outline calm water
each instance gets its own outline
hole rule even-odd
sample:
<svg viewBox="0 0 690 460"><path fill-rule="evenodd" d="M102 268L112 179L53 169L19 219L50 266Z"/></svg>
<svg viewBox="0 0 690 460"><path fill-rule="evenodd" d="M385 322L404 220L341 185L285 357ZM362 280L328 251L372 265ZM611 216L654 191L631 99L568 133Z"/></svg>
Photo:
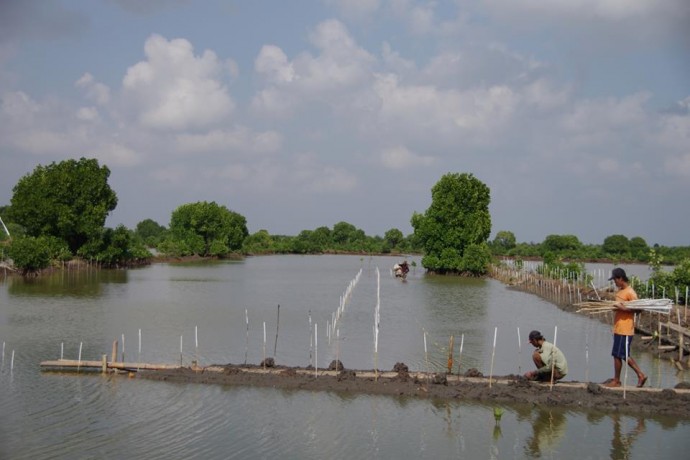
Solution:
<svg viewBox="0 0 690 460"><path fill-rule="evenodd" d="M0 340L4 345L0 374L0 458L298 458L620 458L681 457L689 445L690 422L659 418L641 418L547 408L507 406L499 427L495 425L492 407L475 404L353 395L162 383L112 376L41 373L38 364L44 359L77 358L81 343L83 359L98 359L125 335L125 360L155 362L244 363L260 363L265 352L280 364L307 366L313 358L309 344L318 328L318 367L326 367L338 350L346 368L373 369L373 320L377 288L376 267L380 269L381 319L378 362L380 369L391 369L396 362L404 362L412 369L427 369L423 339L426 330L429 368L441 370L445 362L449 336L454 334L456 362L463 333L462 371L472 367L489 374L495 329L497 333L493 374L497 376L529 370L531 348L525 339L531 329L540 329L551 341L557 325L557 344L567 353L571 380L603 381L612 375L610 328L604 324L561 311L536 297L507 289L496 281L425 276L420 268L411 272L406 284L391 277L390 268L399 259L382 257L334 256L272 256L203 265L156 265L137 270L74 272L29 281L0 278ZM668 363L647 354L635 356L655 386L672 388L681 378ZM326 331L344 293L361 269L361 274L330 344ZM280 309L279 336L276 342L277 305ZM245 314L249 319L249 340Z"/></svg>

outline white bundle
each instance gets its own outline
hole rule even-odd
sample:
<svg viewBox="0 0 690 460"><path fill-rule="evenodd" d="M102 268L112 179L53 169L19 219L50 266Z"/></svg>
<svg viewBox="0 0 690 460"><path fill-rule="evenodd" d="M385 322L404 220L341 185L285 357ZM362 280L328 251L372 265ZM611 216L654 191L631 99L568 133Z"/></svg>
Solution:
<svg viewBox="0 0 690 460"><path fill-rule="evenodd" d="M671 311L673 303L671 299L640 299L636 300L624 302L623 303L627 308L640 311L656 312L668 315ZM616 310L615 304L620 303L616 301L600 300L602 301L597 301L581 302L574 305L581 308L576 312L593 313L598 313Z"/></svg>

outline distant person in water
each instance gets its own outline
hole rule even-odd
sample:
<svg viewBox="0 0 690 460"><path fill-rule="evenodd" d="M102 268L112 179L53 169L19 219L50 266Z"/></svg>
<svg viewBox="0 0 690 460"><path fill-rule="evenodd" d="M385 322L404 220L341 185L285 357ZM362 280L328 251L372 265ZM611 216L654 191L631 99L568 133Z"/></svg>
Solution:
<svg viewBox="0 0 690 460"><path fill-rule="evenodd" d="M536 370L527 372L524 375L526 379L547 382L551 381L553 370L553 381L561 380L567 374L568 370L567 361L562 351L551 343L547 342L539 331L534 330L529 333L529 343L533 345L536 349L532 355Z"/></svg>
<svg viewBox="0 0 690 460"><path fill-rule="evenodd" d="M647 377L641 370L634 359L630 355L630 349L634 335L634 310L627 307L624 303L628 301L637 300L638 296L630 285L625 271L621 268L614 268L609 279L613 280L618 290L616 294L615 315L614 319L613 332L614 338L613 343L612 354L614 361L614 378L604 384L609 387L620 387L621 383L620 376L623 365L623 361L626 360L629 366L634 370L637 375L638 379L637 387L643 387L647 381Z"/></svg>

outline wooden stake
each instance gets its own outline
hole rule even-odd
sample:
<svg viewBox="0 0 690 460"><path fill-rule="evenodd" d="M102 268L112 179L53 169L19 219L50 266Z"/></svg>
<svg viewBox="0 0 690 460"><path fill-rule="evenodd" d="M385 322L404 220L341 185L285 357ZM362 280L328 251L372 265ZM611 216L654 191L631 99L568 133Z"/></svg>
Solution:
<svg viewBox="0 0 690 460"><path fill-rule="evenodd" d="M451 335L449 341L449 347L448 364L447 362L448 369L448 373L452 375L453 363L453 355L454 341L454 337L455 336Z"/></svg>
<svg viewBox="0 0 690 460"><path fill-rule="evenodd" d="M458 366L458 375L461 375L461 365L463 349L464 341L464 332L461 336L461 341L459 353Z"/></svg>
<svg viewBox="0 0 690 460"><path fill-rule="evenodd" d="M117 356L118 342L117 340L114 340L112 345L111 356L111 361L114 362L117 360ZM62 355L61 358L62 360Z"/></svg>

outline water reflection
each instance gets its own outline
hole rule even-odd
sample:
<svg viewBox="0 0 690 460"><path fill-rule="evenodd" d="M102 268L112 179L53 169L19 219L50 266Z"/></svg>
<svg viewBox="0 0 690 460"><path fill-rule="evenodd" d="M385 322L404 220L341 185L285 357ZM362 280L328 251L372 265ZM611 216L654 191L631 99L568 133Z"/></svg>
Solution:
<svg viewBox="0 0 690 460"><path fill-rule="evenodd" d="M532 457L539 457L545 454L552 454L558 451L558 448L563 439L566 429L566 422L567 418L564 410L552 409L544 409L540 408L535 411L537 415L531 420L532 434L526 441L525 448L525 453Z"/></svg>
<svg viewBox="0 0 690 460"><path fill-rule="evenodd" d="M40 297L44 296L59 297L94 298L103 295L103 289L109 284L126 284L128 280L128 270L113 270L85 269L83 270L60 270L38 277L10 277L6 279L8 293L13 296L29 296Z"/></svg>
<svg viewBox="0 0 690 460"><path fill-rule="evenodd" d="M591 367L592 375L609 375L610 328L590 319L565 313L533 296L513 291L494 281L424 276L420 270L412 272L405 284L384 273L399 258L332 256L303 257L271 256L210 265L173 266L161 264L137 270L72 272L27 282L19 278L0 280L0 341L7 344L4 366L0 362L0 458L120 458L125 451L132 458L297 458L512 458L575 456L594 459L627 449L631 458L684 457L690 426L686 421L669 418L647 418L644 431L635 432L638 420L626 415L616 423L608 414L505 405L502 420L497 425L491 406L448 401L292 390L171 384L116 377L41 374L37 362L58 357L64 340L66 356L75 357L83 340L85 357L90 359L110 349L113 339L126 335L129 353L136 352L138 329L143 330L143 361L178 362L181 337L184 333L185 362L191 355L198 324L201 364L246 361L258 364L262 358L261 323L266 320L268 331L276 331L276 304L281 304L278 362L288 365L306 365L310 350L308 311L319 324L319 333L330 318L348 281L363 267L363 275L343 318L340 334L340 357L349 369L372 368L372 320L377 288L374 267L381 267L381 317L380 369L390 369L400 360L417 370L425 368L422 330L429 331L430 357L444 370L450 334L455 336L456 370L461 334L465 334L462 368L476 367L486 373L489 368L494 327L498 326L495 376L520 369L519 326L523 336L532 328L550 332L558 324L558 346L568 354L571 379L582 380ZM320 367L334 358L319 336ZM659 360L648 368L660 367L653 377L671 367ZM14 372L9 371L10 352L17 349ZM663 385L674 386L676 376L664 374ZM246 309L252 327L247 341ZM592 351L589 361L585 359L587 347Z"/></svg>
<svg viewBox="0 0 690 460"><path fill-rule="evenodd" d="M631 458L632 454L632 444L638 437L642 433L646 430L645 422L644 418L638 417L634 426L628 429L624 429L621 415L615 412L611 417L613 424L613 436L611 442L611 449L610 451L612 460L627 460Z"/></svg>

